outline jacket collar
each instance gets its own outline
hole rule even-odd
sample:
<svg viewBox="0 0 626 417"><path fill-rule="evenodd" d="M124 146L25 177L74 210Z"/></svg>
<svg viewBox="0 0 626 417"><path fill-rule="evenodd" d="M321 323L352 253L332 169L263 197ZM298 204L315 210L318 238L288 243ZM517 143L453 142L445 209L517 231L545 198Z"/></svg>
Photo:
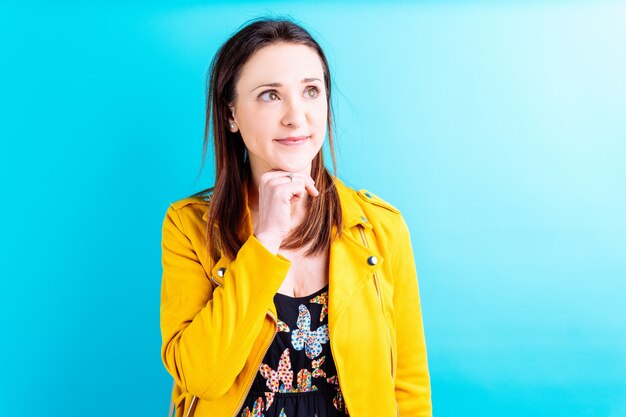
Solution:
<svg viewBox="0 0 626 417"><path fill-rule="evenodd" d="M369 223L361 206L357 201L356 192L345 185L342 181L335 177L333 177L340 200L342 211L343 230L347 230L359 225L368 228L372 227L370 223Z"/></svg>
<svg viewBox="0 0 626 417"><path fill-rule="evenodd" d="M384 260L371 246L367 248L362 239L361 231L364 236L372 233L366 233L365 229L373 229L357 199L356 192L345 185L338 178L333 177L339 197L342 210L342 233L340 237L336 235L336 228L333 227L333 236L337 236L331 242L329 254L329 326L332 332L334 325L345 309L353 300L356 293L362 286L380 267ZM231 261L223 255L211 270L213 278L223 282L217 272L220 268L227 267ZM244 236L249 236L252 232L251 218L249 209L247 191L244 186L244 200L246 204L246 230ZM276 316L276 310L273 303L270 307L270 311ZM372 266L369 261L371 257L375 257L377 262ZM208 212L202 217L206 221L208 216Z"/></svg>

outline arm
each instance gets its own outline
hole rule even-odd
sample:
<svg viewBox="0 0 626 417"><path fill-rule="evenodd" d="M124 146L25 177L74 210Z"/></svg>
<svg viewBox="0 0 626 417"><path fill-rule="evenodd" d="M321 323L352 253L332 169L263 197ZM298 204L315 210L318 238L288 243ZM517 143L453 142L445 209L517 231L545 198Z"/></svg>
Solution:
<svg viewBox="0 0 626 417"><path fill-rule="evenodd" d="M166 368L183 390L204 399L213 399L221 396L228 390L243 367L251 351L273 297L287 273L290 263L286 258L270 253L253 235L246 241L224 275L224 285L214 289L185 230L179 211L169 206L163 223L162 238L162 257L163 271L160 308L162 341L161 356Z"/></svg>
<svg viewBox="0 0 626 417"><path fill-rule="evenodd" d="M424 333L423 327L417 278L409 231L404 219L400 217L396 238L396 248L392 255L392 262L394 281L394 292L393 301L396 314L397 364L395 387L396 398L399 409L399 415L403 417L432 416L430 382Z"/></svg>

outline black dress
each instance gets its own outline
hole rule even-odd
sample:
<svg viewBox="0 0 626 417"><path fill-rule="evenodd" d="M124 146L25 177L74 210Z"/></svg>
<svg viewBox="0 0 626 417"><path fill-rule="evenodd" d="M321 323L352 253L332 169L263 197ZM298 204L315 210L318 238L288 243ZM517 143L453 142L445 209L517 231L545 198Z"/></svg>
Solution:
<svg viewBox="0 0 626 417"><path fill-rule="evenodd" d="M336 368L331 353L328 326L328 285L309 296L295 298L278 293L273 297L278 316L278 327L276 336L267 351L249 392L241 408L240 417L340 417L348 415L339 384Z"/></svg>

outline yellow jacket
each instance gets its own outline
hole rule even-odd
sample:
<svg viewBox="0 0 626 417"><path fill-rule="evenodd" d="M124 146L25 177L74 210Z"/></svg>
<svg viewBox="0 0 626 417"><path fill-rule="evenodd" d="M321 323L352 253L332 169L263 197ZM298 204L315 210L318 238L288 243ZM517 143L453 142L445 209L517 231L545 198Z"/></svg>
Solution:
<svg viewBox="0 0 626 417"><path fill-rule="evenodd" d="M267 250L252 234L249 212L245 242L234 260L223 257L215 264L207 257L205 232L209 202L200 197L189 197L171 204L165 215L162 238L162 258L163 270L161 298L162 361L175 382L172 394L178 417L234 416L243 402L276 331L276 310L273 299L290 267L290 261ZM331 242L329 265L329 323L330 344L346 406L352 417L431 416L430 383L417 280L409 233L405 221L397 209L367 191L354 191L335 178L341 204L343 217L342 237Z"/></svg>

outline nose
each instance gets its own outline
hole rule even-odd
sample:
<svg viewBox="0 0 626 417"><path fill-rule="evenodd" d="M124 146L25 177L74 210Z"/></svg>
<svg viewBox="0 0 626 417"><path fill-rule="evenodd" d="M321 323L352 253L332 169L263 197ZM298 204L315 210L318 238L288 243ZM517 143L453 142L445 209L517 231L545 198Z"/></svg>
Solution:
<svg viewBox="0 0 626 417"><path fill-rule="evenodd" d="M290 98L292 99L286 100L285 109L281 122L285 126L290 126L298 128L305 123L306 119L306 111L305 104L296 98Z"/></svg>

